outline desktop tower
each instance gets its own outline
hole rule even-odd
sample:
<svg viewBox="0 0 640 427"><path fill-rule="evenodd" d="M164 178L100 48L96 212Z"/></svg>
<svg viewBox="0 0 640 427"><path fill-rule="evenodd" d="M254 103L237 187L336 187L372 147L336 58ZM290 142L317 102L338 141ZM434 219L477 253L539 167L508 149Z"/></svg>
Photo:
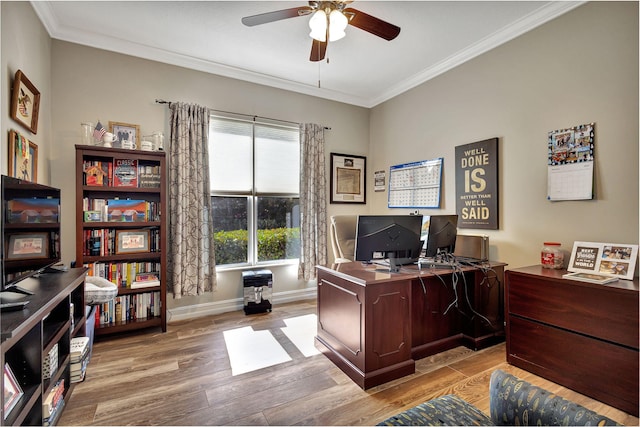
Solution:
<svg viewBox="0 0 640 427"><path fill-rule="evenodd" d="M272 290L273 280L271 271L266 269L255 271L243 271L242 274L244 293L244 311L246 315L258 313L269 312L272 310Z"/></svg>
<svg viewBox="0 0 640 427"><path fill-rule="evenodd" d="M489 237L486 235L464 235L458 234L456 238L456 243L454 252L454 256L470 258L483 262L489 260Z"/></svg>

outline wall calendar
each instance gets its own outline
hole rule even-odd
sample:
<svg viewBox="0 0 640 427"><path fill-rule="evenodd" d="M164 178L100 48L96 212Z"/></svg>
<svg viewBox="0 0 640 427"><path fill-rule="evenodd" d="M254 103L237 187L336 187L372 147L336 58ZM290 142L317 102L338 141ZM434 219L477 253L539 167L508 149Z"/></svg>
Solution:
<svg viewBox="0 0 640 427"><path fill-rule="evenodd" d="M428 160L397 165L390 167L389 182L389 191L388 208L440 208L441 182L443 158L436 159Z"/></svg>

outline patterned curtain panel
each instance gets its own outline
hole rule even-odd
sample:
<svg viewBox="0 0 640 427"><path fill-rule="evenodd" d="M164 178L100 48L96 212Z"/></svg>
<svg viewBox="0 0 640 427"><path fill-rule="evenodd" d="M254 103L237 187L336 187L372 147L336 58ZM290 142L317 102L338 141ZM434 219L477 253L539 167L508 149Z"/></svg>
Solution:
<svg viewBox="0 0 640 427"><path fill-rule="evenodd" d="M209 109L200 106L181 103L171 103L169 157L169 195L168 274L175 298L186 296L199 295L206 291L213 291L216 286L215 259L212 227L208 145L209 119Z"/></svg>
<svg viewBox="0 0 640 427"><path fill-rule="evenodd" d="M308 281L316 278L315 265L327 265L327 227L325 161L324 146L324 127L314 124L300 124L301 155L300 167L301 171L300 189L301 233L302 246L298 274L298 278Z"/></svg>

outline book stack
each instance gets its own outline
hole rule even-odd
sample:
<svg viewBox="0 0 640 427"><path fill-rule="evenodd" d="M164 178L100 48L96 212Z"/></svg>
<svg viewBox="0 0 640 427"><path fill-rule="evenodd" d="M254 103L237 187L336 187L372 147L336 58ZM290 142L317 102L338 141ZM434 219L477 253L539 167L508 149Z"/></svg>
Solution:
<svg viewBox="0 0 640 427"><path fill-rule="evenodd" d="M71 340L70 349L70 363L71 383L75 383L83 381L85 377L86 369L89 359L89 337L76 337Z"/></svg>
<svg viewBox="0 0 640 427"><path fill-rule="evenodd" d="M130 288L133 289L137 289L151 287L160 286L159 274L155 273L142 273L140 274L136 274L135 282L132 282Z"/></svg>
<svg viewBox="0 0 640 427"><path fill-rule="evenodd" d="M43 365L42 370L43 374L43 378L47 379L52 377L57 370L58 366L58 343L56 343L46 356L43 361Z"/></svg>
<svg viewBox="0 0 640 427"><path fill-rule="evenodd" d="M64 392L65 388L64 379L60 379L54 386L43 401L43 417L45 426L55 425L55 421L61 412L64 405Z"/></svg>

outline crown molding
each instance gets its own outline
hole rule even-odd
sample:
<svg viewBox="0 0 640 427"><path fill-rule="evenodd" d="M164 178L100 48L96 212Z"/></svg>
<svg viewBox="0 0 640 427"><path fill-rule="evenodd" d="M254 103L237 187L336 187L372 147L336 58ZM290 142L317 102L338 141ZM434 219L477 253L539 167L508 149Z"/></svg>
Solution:
<svg viewBox="0 0 640 427"><path fill-rule="evenodd" d="M49 1L31 1L31 4L51 38L160 62L262 85L367 108L371 108L405 92L533 29L587 2L584 1L572 2L551 2L510 25L450 57L395 85L376 96L365 98L303 83L234 67L133 42L92 32L74 30L61 27Z"/></svg>
<svg viewBox="0 0 640 427"><path fill-rule="evenodd" d="M371 108L379 104L403 93L448 71L480 55L530 31L586 3L586 0L576 2L551 2L508 26L496 32L425 70L393 86L379 96L370 100L368 107Z"/></svg>

